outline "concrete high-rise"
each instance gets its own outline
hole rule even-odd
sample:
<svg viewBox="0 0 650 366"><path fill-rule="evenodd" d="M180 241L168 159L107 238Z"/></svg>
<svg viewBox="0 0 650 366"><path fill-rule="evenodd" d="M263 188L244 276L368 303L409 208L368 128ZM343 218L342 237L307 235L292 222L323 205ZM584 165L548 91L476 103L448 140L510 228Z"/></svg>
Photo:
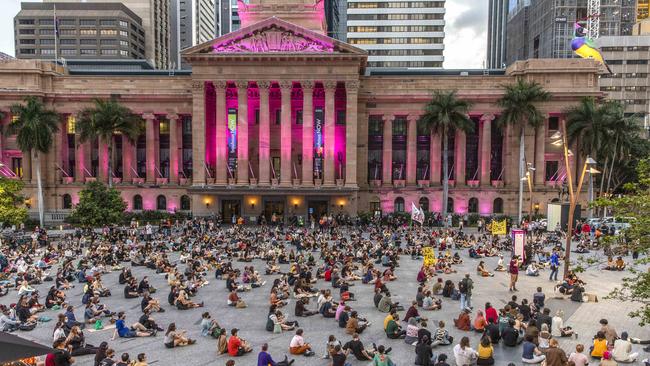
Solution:
<svg viewBox="0 0 650 366"><path fill-rule="evenodd" d="M217 37L216 28L216 15L215 0L172 0L170 5L171 13L171 34L172 66L177 66L181 65L180 53L182 50L213 39Z"/></svg>
<svg viewBox="0 0 650 366"><path fill-rule="evenodd" d="M445 0L429 1L398 1L378 0L374 1L360 0L349 0L347 10L347 42L369 52L368 64L369 68L441 68L444 60L443 53L444 48Z"/></svg>
<svg viewBox="0 0 650 366"><path fill-rule="evenodd" d="M169 68L172 61L170 53L171 32L170 23L170 0L84 0L85 3L122 3L142 19L142 25L145 35L145 58L151 62L155 67L160 69ZM80 3L80 0L44 0L45 3Z"/></svg>
<svg viewBox="0 0 650 366"><path fill-rule="evenodd" d="M487 53L487 68L492 69L505 68L506 46L506 30L508 14L508 0L489 0L488 28Z"/></svg>

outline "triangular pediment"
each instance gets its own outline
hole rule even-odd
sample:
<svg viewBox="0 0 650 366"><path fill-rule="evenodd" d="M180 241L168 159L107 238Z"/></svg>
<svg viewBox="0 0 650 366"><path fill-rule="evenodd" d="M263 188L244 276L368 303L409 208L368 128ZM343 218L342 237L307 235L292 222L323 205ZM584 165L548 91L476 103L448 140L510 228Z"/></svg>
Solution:
<svg viewBox="0 0 650 366"><path fill-rule="evenodd" d="M365 51L345 43L310 30L275 17L271 17L263 21L185 50L181 53L185 57L199 55L204 56L208 54L220 55L235 54L349 54L366 55Z"/></svg>

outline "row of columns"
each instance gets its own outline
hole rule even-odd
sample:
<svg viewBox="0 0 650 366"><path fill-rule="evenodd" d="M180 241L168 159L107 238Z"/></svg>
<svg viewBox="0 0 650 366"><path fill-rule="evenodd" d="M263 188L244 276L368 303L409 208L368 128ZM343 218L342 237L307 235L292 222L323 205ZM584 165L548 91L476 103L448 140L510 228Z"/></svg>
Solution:
<svg viewBox="0 0 650 366"><path fill-rule="evenodd" d="M491 182L490 168L491 162L491 125L495 118L492 114L486 114L481 117L479 125L479 178L481 186L489 186ZM414 186L421 177L417 177L417 122L420 116L408 113L407 118L406 177L406 184ZM392 168L393 150L392 146L393 138L392 132L395 115L383 115L383 164L382 181L384 185L392 185ZM466 134L461 131L456 131L455 140L455 162L455 177L450 178L463 185L466 180L465 164L466 156ZM441 178L441 136L435 133L430 141L429 177L431 182L439 182Z"/></svg>
<svg viewBox="0 0 650 366"><path fill-rule="evenodd" d="M237 130L237 171L234 172L236 185L249 185L249 155L248 89L252 84L247 80L240 80L235 82L238 97ZM292 172L292 148L291 97L293 86L292 80L279 80L281 99L280 137L281 141L280 166L280 186L288 187L293 185ZM313 158L314 154L313 138L314 130L314 104L313 99L315 80L300 81L303 95L302 156L301 186L314 186ZM270 125L269 92L272 85L271 81L264 80L255 82L260 95L258 151L259 155L258 182L259 186L269 186L271 182ZM358 81L346 81L346 157L345 186L357 187L357 162L357 109ZM324 157L323 186L335 186L335 105L335 93L338 82L334 80L323 81L325 93L324 124ZM228 185L226 131L226 95L227 81L220 80L214 82L216 98L216 164L215 185ZM195 91L193 109L195 118L193 118L193 183L200 185L206 181L205 165L205 102L202 92Z"/></svg>

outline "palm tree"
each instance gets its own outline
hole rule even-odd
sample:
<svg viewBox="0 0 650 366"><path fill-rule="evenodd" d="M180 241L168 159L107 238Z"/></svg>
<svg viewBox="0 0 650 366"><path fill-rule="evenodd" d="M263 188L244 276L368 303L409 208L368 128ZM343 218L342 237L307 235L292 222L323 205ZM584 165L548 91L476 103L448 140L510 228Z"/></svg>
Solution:
<svg viewBox="0 0 650 366"><path fill-rule="evenodd" d="M46 109L43 103L37 97L31 96L24 99L25 104L16 104L11 106L11 113L15 118L7 127L7 134L16 134L16 141L23 154L31 154L35 165L37 185L39 220L41 228L44 223L44 207L40 160L40 154L47 154L53 143L53 135L59 130L60 117L55 111Z"/></svg>
<svg viewBox="0 0 650 366"><path fill-rule="evenodd" d="M440 135L443 141L443 184L442 213L443 217L447 214L449 182L448 165L448 135L456 130L460 130L466 132L471 132L474 128L474 124L468 115L471 103L465 100L459 99L456 91L436 91L428 103L425 108L425 113L420 118L418 122L423 123L430 129L431 133ZM444 220L446 227L448 222Z"/></svg>
<svg viewBox="0 0 650 366"><path fill-rule="evenodd" d="M79 136L80 143L91 141L98 139L105 143L108 147L108 186L112 187L114 141L113 136L116 134L120 134L125 137L131 142L135 141L142 130L142 121L141 117L135 114L128 108L124 106L114 99L105 100L101 99L95 99L93 107L83 109L79 114L76 125Z"/></svg>
<svg viewBox="0 0 650 366"><path fill-rule="evenodd" d="M519 182L518 223L522 222L523 194L523 180L525 173L526 165L524 133L527 127L531 127L536 130L544 121L544 117L537 107L536 104L550 99L550 93L544 90L540 84L534 81L526 81L522 79L518 79L516 83L503 86L504 90L504 94L501 99L497 102L498 106L502 108L502 112L500 116L497 120L497 127L502 128L508 125L519 128L520 141L519 162Z"/></svg>

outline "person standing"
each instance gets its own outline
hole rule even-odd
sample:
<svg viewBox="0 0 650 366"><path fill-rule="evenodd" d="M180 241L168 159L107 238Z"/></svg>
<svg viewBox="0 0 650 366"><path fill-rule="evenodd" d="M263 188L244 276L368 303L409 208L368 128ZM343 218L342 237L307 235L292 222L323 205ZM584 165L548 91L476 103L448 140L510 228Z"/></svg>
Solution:
<svg viewBox="0 0 650 366"><path fill-rule="evenodd" d="M518 279L519 265L518 256L514 255L510 261L509 266L510 280L510 284L509 291L518 291L516 287L516 283Z"/></svg>
<svg viewBox="0 0 650 366"><path fill-rule="evenodd" d="M551 255L550 262L550 268L551 270L549 278L550 281L555 280L553 281L558 281L558 278L557 278L559 270L560 263L559 262L559 256L557 252L557 250L553 250L553 254Z"/></svg>
<svg viewBox="0 0 650 366"><path fill-rule="evenodd" d="M470 273L466 273L464 278L460 281L459 289L460 295L460 309L462 310L466 308L473 309L471 304L471 300L473 285L473 281L470 277Z"/></svg>

